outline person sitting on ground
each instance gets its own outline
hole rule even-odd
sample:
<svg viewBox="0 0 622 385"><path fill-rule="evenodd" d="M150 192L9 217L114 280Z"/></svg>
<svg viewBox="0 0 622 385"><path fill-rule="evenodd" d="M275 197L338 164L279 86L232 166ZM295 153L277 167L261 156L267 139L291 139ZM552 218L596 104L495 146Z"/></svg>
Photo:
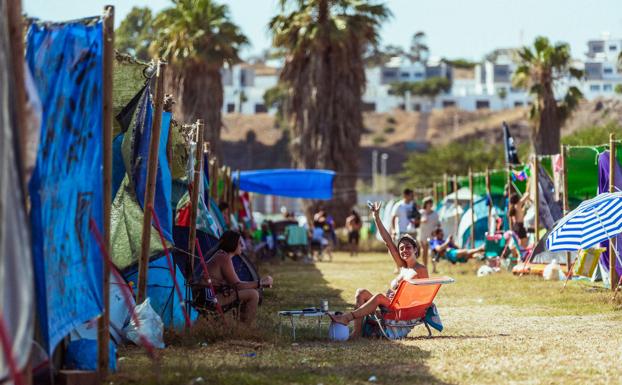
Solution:
<svg viewBox="0 0 622 385"><path fill-rule="evenodd" d="M352 210L351 215L346 218L346 227L348 234L348 243L350 247L350 256L358 255L358 246L360 238L360 232L362 225L361 219L356 210Z"/></svg>
<svg viewBox="0 0 622 385"><path fill-rule="evenodd" d="M416 260L420 254L420 249L418 243L411 235L407 234L402 235L398 240L396 245L393 241L389 233L381 221L379 212L381 204L378 201L370 206L376 225L381 236L387 247L390 254L398 269L401 270L399 275L393 281L386 295L382 294L372 294L368 289L357 289L355 298L356 308L353 312L342 314L329 315L333 321L339 323L347 325L354 320L354 327L351 337L358 337L362 335L363 324L363 318L374 313L380 306L388 307L402 279L407 275L411 278L415 278L420 279L429 277L427 268Z"/></svg>
<svg viewBox="0 0 622 385"><path fill-rule="evenodd" d="M240 320L245 323L251 325L254 323L256 313L259 301L259 289L265 287L272 287L273 279L269 276L264 277L260 280L256 281L241 281L235 271L232 258L242 252L243 245L241 235L239 232L227 230L223 233L217 245L218 249L211 259L207 262L207 266L217 299L221 306L226 306L239 299L241 305Z"/></svg>
<svg viewBox="0 0 622 385"><path fill-rule="evenodd" d="M435 258L433 258L434 270L436 272L436 264L440 258L444 257L449 261L454 264L458 262L467 262L469 258L473 258L475 254L483 252L485 248L483 245L478 248L470 249L461 249L456 246L453 239L453 235L450 235L446 241L444 238L444 233L442 228L437 228L433 234L433 238L429 241L429 247L435 254Z"/></svg>
<svg viewBox="0 0 622 385"><path fill-rule="evenodd" d="M512 231L516 234L520 241L520 246L523 248L527 247L528 243L527 231L524 225L524 221L525 213L524 205L529 199L529 194L525 193L521 199L517 193L513 193L510 197L509 204L509 213L510 223Z"/></svg>

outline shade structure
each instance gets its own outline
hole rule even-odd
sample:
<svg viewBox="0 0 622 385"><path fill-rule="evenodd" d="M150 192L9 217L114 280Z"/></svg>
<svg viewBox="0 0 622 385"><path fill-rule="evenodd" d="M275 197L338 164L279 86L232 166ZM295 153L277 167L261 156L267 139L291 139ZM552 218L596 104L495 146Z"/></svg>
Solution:
<svg viewBox="0 0 622 385"><path fill-rule="evenodd" d="M547 249L551 251L568 251L591 248L603 241L622 232L622 191L613 193L603 193L592 199L585 201L559 221L547 238Z"/></svg>
<svg viewBox="0 0 622 385"><path fill-rule="evenodd" d="M297 198L318 199L328 200L332 198L333 194L333 182L335 175L335 171L325 170L276 169L267 169L265 170L241 171L239 177L235 174L235 182L241 190L256 193Z"/></svg>

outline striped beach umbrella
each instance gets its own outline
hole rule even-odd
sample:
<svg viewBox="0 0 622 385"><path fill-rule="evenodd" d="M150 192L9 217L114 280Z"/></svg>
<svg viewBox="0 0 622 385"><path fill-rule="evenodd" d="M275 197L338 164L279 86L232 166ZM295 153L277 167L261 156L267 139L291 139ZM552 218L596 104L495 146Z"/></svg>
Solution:
<svg viewBox="0 0 622 385"><path fill-rule="evenodd" d="M583 202L574 210L561 219L548 236L546 241L547 249L551 251L570 251L582 249L588 249L622 232L622 191L613 193L603 193L592 199Z"/></svg>

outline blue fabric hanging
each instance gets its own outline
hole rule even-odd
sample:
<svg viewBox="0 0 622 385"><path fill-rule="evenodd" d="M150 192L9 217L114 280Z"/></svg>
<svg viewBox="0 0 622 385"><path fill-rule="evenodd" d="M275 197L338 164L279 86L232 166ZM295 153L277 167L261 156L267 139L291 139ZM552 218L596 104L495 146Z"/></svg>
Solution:
<svg viewBox="0 0 622 385"><path fill-rule="evenodd" d="M141 207L145 210L144 201L147 179L149 149L151 134L151 128L154 114L150 90L147 86L139 103L136 119L136 125L133 131L132 170L132 177L135 188L136 197ZM162 116L160 139L158 155L158 162L154 200L154 208L160 222L164 236L168 241L173 242L172 227L173 223L171 201L172 177L166 154L166 146L172 114L166 111Z"/></svg>
<svg viewBox="0 0 622 385"><path fill-rule="evenodd" d="M51 353L59 341L74 328L99 315L102 308L102 258L96 242L89 229L89 219L93 219L99 228L103 227L103 219L102 102L102 23L100 19L92 19L87 22L73 22L65 24L34 24L29 28L26 60L33 75L43 108L40 145L35 168L29 187L32 207L31 212L33 256L38 317L47 351Z"/></svg>

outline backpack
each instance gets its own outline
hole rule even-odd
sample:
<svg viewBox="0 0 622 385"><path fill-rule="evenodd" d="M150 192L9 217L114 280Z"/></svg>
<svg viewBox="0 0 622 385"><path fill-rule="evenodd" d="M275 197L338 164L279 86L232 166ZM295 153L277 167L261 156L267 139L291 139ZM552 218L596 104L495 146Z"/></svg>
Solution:
<svg viewBox="0 0 622 385"><path fill-rule="evenodd" d="M421 214L416 204L416 203L413 202L413 207L409 215L409 219L414 222L414 224L415 228L419 228L421 221Z"/></svg>

